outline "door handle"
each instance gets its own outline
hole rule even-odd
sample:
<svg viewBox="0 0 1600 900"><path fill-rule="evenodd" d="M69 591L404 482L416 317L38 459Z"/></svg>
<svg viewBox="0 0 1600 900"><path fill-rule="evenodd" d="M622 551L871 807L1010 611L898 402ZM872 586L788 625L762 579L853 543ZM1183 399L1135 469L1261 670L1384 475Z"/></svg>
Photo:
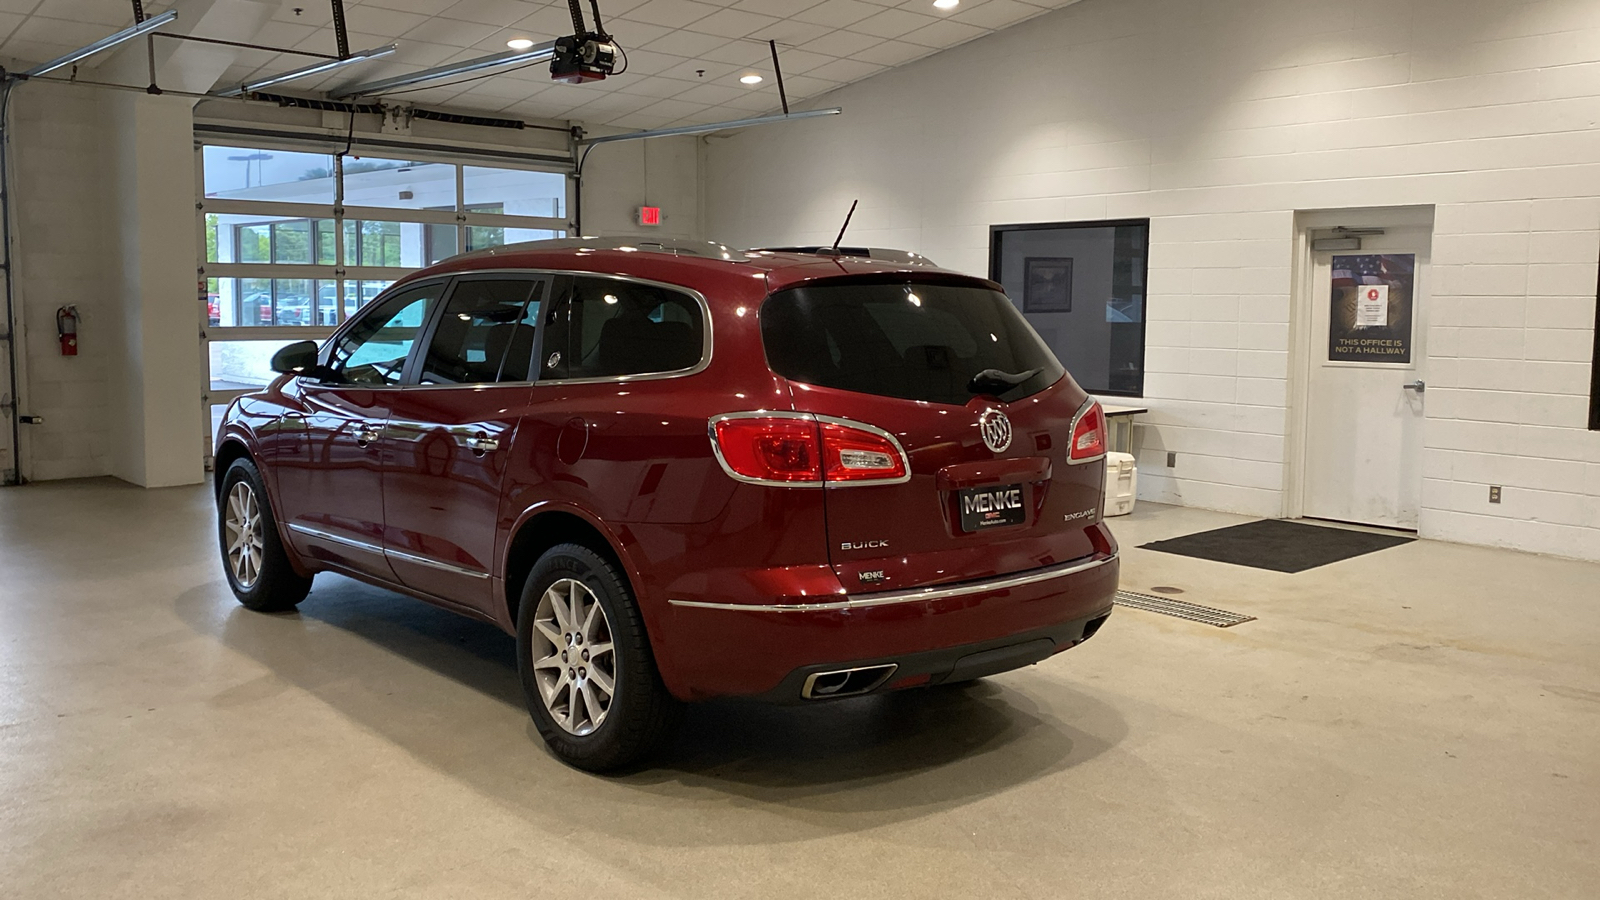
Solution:
<svg viewBox="0 0 1600 900"><path fill-rule="evenodd" d="M465 441L466 446L479 455L497 450L499 446L499 441L481 433L474 436L468 437Z"/></svg>
<svg viewBox="0 0 1600 900"><path fill-rule="evenodd" d="M1419 379L1411 383L1403 385L1403 389L1414 391L1419 394L1425 393L1426 387L1425 382Z"/></svg>
<svg viewBox="0 0 1600 900"><path fill-rule="evenodd" d="M356 435L356 441L359 446L365 447L379 439L383 432L385 426L377 425L364 424L358 427Z"/></svg>

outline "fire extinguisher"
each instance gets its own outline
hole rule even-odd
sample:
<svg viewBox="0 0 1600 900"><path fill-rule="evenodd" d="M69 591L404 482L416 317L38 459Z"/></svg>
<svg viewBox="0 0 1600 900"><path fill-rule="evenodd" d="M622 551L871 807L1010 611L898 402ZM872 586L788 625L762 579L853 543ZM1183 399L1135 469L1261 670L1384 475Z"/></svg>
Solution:
<svg viewBox="0 0 1600 900"><path fill-rule="evenodd" d="M78 313L75 306L65 306L58 309L57 314L57 323L62 356L78 356L77 326L78 322Z"/></svg>

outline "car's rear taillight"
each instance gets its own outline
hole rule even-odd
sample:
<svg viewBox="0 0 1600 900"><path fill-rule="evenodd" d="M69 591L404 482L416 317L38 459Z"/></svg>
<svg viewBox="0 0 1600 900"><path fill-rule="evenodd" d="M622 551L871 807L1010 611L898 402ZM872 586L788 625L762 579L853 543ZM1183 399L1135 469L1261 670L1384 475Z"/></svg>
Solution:
<svg viewBox="0 0 1600 900"><path fill-rule="evenodd" d="M887 432L847 420L819 419L807 414L754 414L725 415L712 420L711 429L715 450L725 470L738 479L758 483L794 486L816 486L823 483L847 485L906 481L909 477L909 466L903 450Z"/></svg>
<svg viewBox="0 0 1600 900"><path fill-rule="evenodd" d="M825 466L825 480L831 483L870 482L907 479L909 475L908 464L900 447L886 434L864 428L833 421L824 421L821 426Z"/></svg>
<svg viewBox="0 0 1600 900"><path fill-rule="evenodd" d="M1073 423L1069 454L1069 461L1074 463L1091 461L1104 456L1107 448L1107 426L1103 409L1097 401L1090 400L1087 406L1075 419Z"/></svg>
<svg viewBox="0 0 1600 900"><path fill-rule="evenodd" d="M822 457L817 424L812 418L774 417L737 417L719 419L713 422L714 444L724 465L732 475L751 481L790 484L819 484L822 480Z"/></svg>

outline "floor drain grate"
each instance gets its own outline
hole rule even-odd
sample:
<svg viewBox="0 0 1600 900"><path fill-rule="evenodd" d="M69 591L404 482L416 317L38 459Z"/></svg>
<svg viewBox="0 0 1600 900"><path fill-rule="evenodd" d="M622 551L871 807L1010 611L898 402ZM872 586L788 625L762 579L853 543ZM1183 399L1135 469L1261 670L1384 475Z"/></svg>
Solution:
<svg viewBox="0 0 1600 900"><path fill-rule="evenodd" d="M1207 607L1170 598L1128 591L1119 590L1114 600L1117 605L1140 609L1224 628L1255 620L1255 617Z"/></svg>

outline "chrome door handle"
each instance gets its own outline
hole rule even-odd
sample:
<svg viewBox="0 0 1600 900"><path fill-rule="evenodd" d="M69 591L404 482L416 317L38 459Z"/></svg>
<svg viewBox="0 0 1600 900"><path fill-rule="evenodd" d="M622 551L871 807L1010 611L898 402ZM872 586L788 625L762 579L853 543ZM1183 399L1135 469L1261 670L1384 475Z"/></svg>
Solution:
<svg viewBox="0 0 1600 900"><path fill-rule="evenodd" d="M465 441L467 447L479 455L489 452L497 450L499 446L499 441L481 434L480 435L468 437Z"/></svg>
<svg viewBox="0 0 1600 900"><path fill-rule="evenodd" d="M1414 391L1419 394L1425 393L1426 387L1425 382L1419 379L1419 380L1403 385L1403 389Z"/></svg>
<svg viewBox="0 0 1600 900"><path fill-rule="evenodd" d="M357 444L364 447L376 441L381 437L383 430L383 426L363 425L357 430L356 440Z"/></svg>

